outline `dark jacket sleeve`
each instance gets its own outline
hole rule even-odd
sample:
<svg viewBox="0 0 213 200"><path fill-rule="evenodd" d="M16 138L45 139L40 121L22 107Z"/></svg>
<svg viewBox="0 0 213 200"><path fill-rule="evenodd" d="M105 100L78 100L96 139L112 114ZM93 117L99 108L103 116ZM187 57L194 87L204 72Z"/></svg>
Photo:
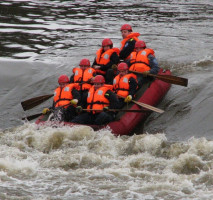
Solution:
<svg viewBox="0 0 213 200"><path fill-rule="evenodd" d="M124 47L120 52L119 57L121 60L125 60L131 53L132 51L133 53L136 41L132 38L131 39L127 41Z"/></svg>
<svg viewBox="0 0 213 200"><path fill-rule="evenodd" d="M96 56L93 62L92 66L97 65L96 58Z"/></svg>
<svg viewBox="0 0 213 200"><path fill-rule="evenodd" d="M119 108L119 104L120 104L117 97L115 93L114 93L110 90L108 90L105 95L105 96L109 101L110 102L109 109L115 109Z"/></svg>
<svg viewBox="0 0 213 200"><path fill-rule="evenodd" d="M70 77L70 83L74 83L74 75L73 73Z"/></svg>
<svg viewBox="0 0 213 200"><path fill-rule="evenodd" d="M137 89L137 85L138 85L136 80L135 79L131 77L129 80L129 87L130 85L129 92L129 96L130 94L133 98L135 94Z"/></svg>
<svg viewBox="0 0 213 200"><path fill-rule="evenodd" d="M160 68L159 68L157 60L152 54L149 54L148 57L150 64L150 69L151 67L150 72L152 74L157 74L158 73Z"/></svg>
<svg viewBox="0 0 213 200"><path fill-rule="evenodd" d="M125 59L125 63L128 65L129 69L131 65L130 60L130 59L126 60Z"/></svg>
<svg viewBox="0 0 213 200"><path fill-rule="evenodd" d="M79 102L81 97L79 91L75 89L72 90L73 99L78 99Z"/></svg>

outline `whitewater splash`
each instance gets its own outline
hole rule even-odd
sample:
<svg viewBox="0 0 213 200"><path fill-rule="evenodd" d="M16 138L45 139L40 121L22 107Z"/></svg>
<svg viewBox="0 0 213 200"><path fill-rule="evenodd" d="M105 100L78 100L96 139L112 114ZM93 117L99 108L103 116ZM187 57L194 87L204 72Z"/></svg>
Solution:
<svg viewBox="0 0 213 200"><path fill-rule="evenodd" d="M1 109L0 120L0 129L13 128L0 131L0 199L19 200L32 200L109 199L169 199L206 200L213 199L212 192L213 179L212 174L212 141L213 119L212 104L212 46L212 0L166 1L144 1L142 6L141 1L118 1L106 0L104 4L100 1L68 1L9 0L0 2L1 39L0 50L1 54L0 81L1 85L0 96ZM120 32L120 26L125 23L130 23L135 31L141 33L140 39L144 40L149 48L153 48L160 66L171 69L173 75L182 76L189 79L189 84L187 88L173 86L164 100L159 106L167 112L161 115L152 114L145 127L148 134L134 136L116 137L111 134L110 130L95 132L87 127L39 128L33 124L27 123L23 125L21 120L23 116L41 112L43 108L52 104L47 102L31 111L24 113L19 102L32 97L48 94L55 89L58 76L63 73L71 75L73 67L78 66L79 62L83 57L88 58L92 62L103 38L108 37L112 39L115 47L119 47L122 39Z"/></svg>
<svg viewBox="0 0 213 200"><path fill-rule="evenodd" d="M170 143L162 132L154 135L150 134L116 137L107 129L96 132L87 126L63 127L56 128L46 127L39 127L32 123L25 123L24 125L0 132L0 177L1 181L0 186L0 199L12 199L16 197L20 199L108 199L185 199L212 199L213 195L211 190L213 185L213 141L208 141L204 138L192 138L186 142L178 142Z"/></svg>

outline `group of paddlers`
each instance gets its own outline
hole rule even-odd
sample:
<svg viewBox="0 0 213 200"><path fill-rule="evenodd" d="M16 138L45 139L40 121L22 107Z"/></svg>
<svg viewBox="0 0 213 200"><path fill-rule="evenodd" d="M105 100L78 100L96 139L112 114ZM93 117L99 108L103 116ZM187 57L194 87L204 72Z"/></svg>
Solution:
<svg viewBox="0 0 213 200"><path fill-rule="evenodd" d="M152 49L146 47L146 45L144 41L138 39L140 34L132 31L132 27L128 24L122 25L120 30L123 38L120 49L113 47L112 39L106 38L102 41L102 47L96 52L96 56L92 65L92 67L89 60L85 58L80 61L79 66L73 69L73 73L70 78L64 74L58 77L59 87L55 89L52 107L43 109L43 113L44 115L53 110L60 110L61 116L60 120L63 121L82 124L91 124L102 125L114 120L116 113L111 109L121 109L126 104L132 101L137 90L149 79L148 74L157 74L159 70L158 64Z"/></svg>

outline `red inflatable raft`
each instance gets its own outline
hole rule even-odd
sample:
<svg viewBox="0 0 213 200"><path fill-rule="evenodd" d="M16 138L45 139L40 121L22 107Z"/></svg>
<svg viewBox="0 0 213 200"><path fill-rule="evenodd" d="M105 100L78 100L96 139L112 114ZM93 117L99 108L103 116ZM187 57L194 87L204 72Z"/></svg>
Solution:
<svg viewBox="0 0 213 200"><path fill-rule="evenodd" d="M146 110L143 112L120 112L116 115L116 119L114 121L102 126L96 125L86 125L91 127L95 130L99 130L105 128L110 128L113 134L118 135L130 135L134 133L135 129L139 127L143 127L143 125L145 121L150 114L150 110ZM153 106L157 106L166 94L170 88L171 84L162 81L157 79L153 81L143 85L138 91L134 100ZM75 124L68 122L57 122L53 121L51 122L46 119L48 119L48 115L41 115L36 122L36 124L43 125L50 125L55 127L63 125L72 126L80 125L79 124ZM137 110L141 110L141 107L133 103L131 103L126 106L122 109ZM161 75L171 75L171 72L168 70L163 71L162 68L158 74Z"/></svg>

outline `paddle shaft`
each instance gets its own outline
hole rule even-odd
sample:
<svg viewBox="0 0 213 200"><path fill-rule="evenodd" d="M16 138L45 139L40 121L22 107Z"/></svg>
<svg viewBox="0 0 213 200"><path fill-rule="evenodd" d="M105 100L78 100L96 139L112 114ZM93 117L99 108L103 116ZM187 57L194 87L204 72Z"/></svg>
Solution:
<svg viewBox="0 0 213 200"><path fill-rule="evenodd" d="M159 75L151 74L147 74L147 76L154 77L165 82L169 83L183 86L187 87L188 83L188 79L184 78L171 75ZM129 70L129 72L135 73L137 74L141 74L141 75L144 73L140 72Z"/></svg>
<svg viewBox="0 0 213 200"><path fill-rule="evenodd" d="M119 111L124 112L149 112L151 111L143 110L134 110L120 109L110 109L107 111L117 112L121 112ZM39 113L25 117L22 118L22 120L28 119L26 120L30 121L42 115L42 113ZM83 111L96 111L101 112L104 110L94 109L83 109Z"/></svg>
<svg viewBox="0 0 213 200"><path fill-rule="evenodd" d="M106 111L119 112L147 112L147 110L137 110L123 109L109 109ZM81 109L84 111L94 111L101 112L105 110L101 109Z"/></svg>
<svg viewBox="0 0 213 200"><path fill-rule="evenodd" d="M47 94L49 95L44 95L36 97L26 100L22 102L21 103L22 106L24 111L31 109L37 106L38 105L39 105L53 96L55 95L53 94ZM91 79L88 80L88 81L80 83L77 84L81 85L86 83L90 83L91 81Z"/></svg>
<svg viewBox="0 0 213 200"><path fill-rule="evenodd" d="M42 115L42 113L39 113L25 117L22 118L22 120L26 120L25 119L29 121L30 121L37 118L38 117Z"/></svg>
<svg viewBox="0 0 213 200"><path fill-rule="evenodd" d="M132 102L140 106L145 108L159 113L163 113L165 111L160 109L147 104L133 100L131 100ZM118 97L125 99L126 98L122 96L117 94Z"/></svg>
<svg viewBox="0 0 213 200"><path fill-rule="evenodd" d="M22 120L28 119L27 120L29 121L34 119L38 117L44 113L39 113L37 114L32 115L25 117L23 117ZM67 104L56 108L61 108L69 105L71 104L69 103Z"/></svg>

